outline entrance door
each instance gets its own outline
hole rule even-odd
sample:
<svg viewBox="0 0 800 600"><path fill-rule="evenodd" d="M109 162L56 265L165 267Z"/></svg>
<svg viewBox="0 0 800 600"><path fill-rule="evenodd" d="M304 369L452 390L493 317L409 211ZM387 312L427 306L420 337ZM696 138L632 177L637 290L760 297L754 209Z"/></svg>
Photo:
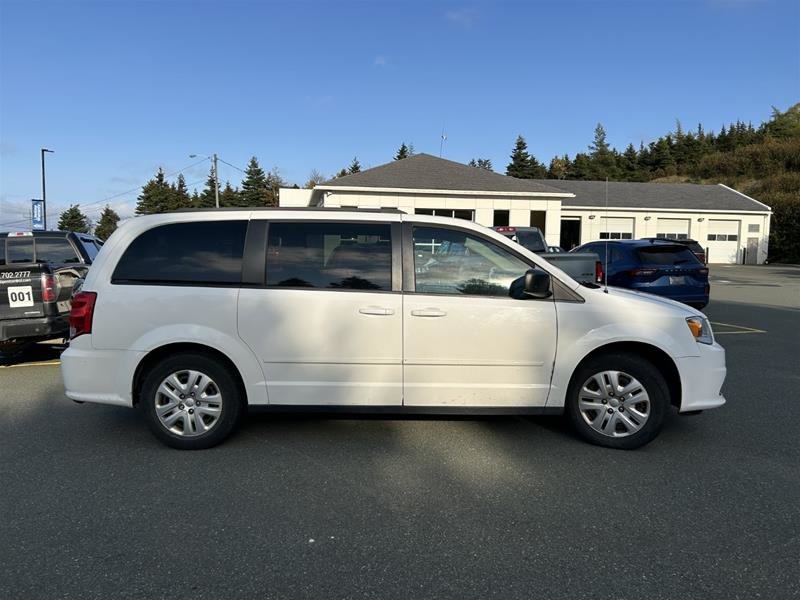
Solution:
<svg viewBox="0 0 800 600"><path fill-rule="evenodd" d="M554 301L529 299L520 293L521 279L532 266L508 250L479 234L455 228L417 225L404 240L413 237L413 260L413 281L406 284L412 289L404 291L404 405L447 407L545 406L547 399L556 347L556 318Z"/></svg>
<svg viewBox="0 0 800 600"><path fill-rule="evenodd" d="M564 250L568 251L580 245L581 241L581 222L580 218L565 218L561 220L560 235L560 242L561 246Z"/></svg>
<svg viewBox="0 0 800 600"><path fill-rule="evenodd" d="M239 295L238 333L262 361L270 404L287 405L400 405L402 400L402 301L399 262L399 238L393 248L392 225L387 222L304 221L292 222L271 220L269 224L266 263L266 287L242 288Z"/></svg>
<svg viewBox="0 0 800 600"><path fill-rule="evenodd" d="M757 264L758 254L759 238L747 238L746 264L755 265Z"/></svg>

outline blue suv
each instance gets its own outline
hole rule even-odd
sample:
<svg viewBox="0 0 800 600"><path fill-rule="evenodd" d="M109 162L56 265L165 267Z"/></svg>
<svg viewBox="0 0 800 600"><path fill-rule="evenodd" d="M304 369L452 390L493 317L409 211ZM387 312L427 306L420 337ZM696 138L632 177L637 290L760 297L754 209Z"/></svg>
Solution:
<svg viewBox="0 0 800 600"><path fill-rule="evenodd" d="M575 248L574 252L596 252L605 268L608 285L659 295L684 303L699 309L708 305L710 288L708 277L708 268L698 260L688 247L666 240L606 240L591 242Z"/></svg>

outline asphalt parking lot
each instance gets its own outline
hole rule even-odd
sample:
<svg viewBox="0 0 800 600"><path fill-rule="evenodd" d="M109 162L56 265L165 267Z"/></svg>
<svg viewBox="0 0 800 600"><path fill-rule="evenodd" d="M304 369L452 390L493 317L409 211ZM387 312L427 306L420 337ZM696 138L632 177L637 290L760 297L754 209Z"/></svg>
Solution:
<svg viewBox="0 0 800 600"><path fill-rule="evenodd" d="M671 415L661 436L642 450L626 452L597 448L579 441L559 418L342 418L252 415L237 435L214 450L191 453L167 449L153 438L136 411L72 403L64 398L55 349L43 347L0 368L0 598L217 598L224 597L311 598L800 598L800 439L795 412L800 376L800 267L762 267L712 267L712 302L707 311L728 354L727 406L692 417Z"/></svg>

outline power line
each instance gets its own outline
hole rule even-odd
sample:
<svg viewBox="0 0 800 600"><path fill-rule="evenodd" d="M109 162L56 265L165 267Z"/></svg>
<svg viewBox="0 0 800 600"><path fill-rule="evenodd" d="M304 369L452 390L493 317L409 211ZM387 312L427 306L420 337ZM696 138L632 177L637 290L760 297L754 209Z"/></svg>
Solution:
<svg viewBox="0 0 800 600"><path fill-rule="evenodd" d="M224 160L218 157L219 162L221 162L243 173L243 174L247 174L247 172L243 169Z"/></svg>

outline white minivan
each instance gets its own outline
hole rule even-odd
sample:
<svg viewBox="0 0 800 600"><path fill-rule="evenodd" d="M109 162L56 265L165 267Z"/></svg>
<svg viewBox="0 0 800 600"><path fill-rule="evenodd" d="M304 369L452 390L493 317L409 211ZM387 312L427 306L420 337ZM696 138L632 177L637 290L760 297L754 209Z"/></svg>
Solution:
<svg viewBox="0 0 800 600"><path fill-rule="evenodd" d="M210 448L228 437L248 409L448 414L566 414L581 435L593 443L616 448L636 448L655 438L671 405L686 414L724 405L721 389L726 372L724 350L715 341L707 318L695 309L656 296L576 282L542 258L489 229L468 221L383 210L301 209L215 209L130 218L103 246L72 305L70 346L61 356L66 395L76 401L140 407L157 438L178 449Z"/></svg>

